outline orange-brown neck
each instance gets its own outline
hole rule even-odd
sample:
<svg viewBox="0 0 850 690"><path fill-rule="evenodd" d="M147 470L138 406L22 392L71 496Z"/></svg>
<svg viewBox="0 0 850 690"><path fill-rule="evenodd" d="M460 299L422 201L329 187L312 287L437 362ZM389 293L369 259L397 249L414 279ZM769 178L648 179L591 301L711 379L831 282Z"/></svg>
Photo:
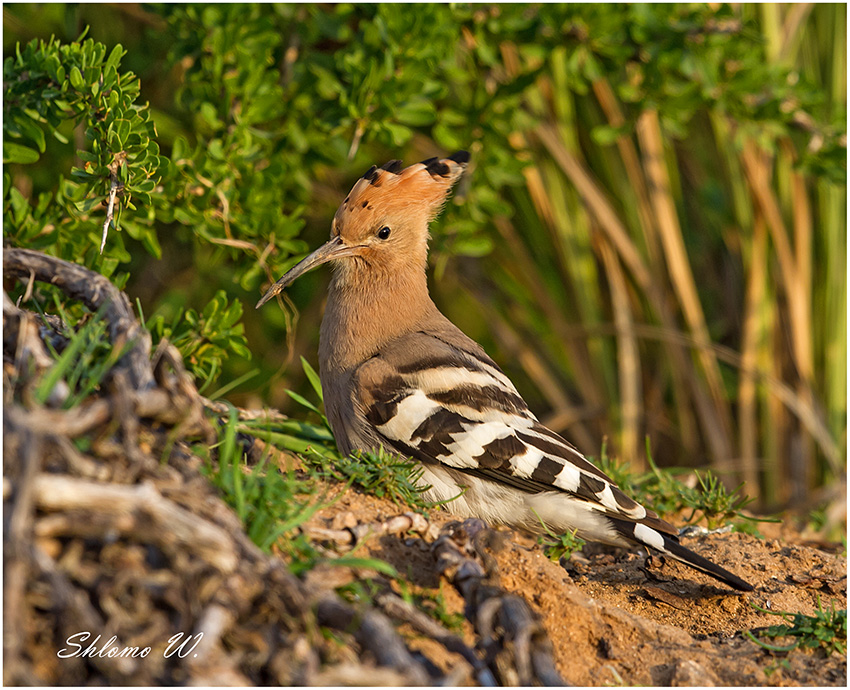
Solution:
<svg viewBox="0 0 850 690"><path fill-rule="evenodd" d="M320 331L319 360L323 376L340 376L373 355L383 345L400 336L418 329L440 315L429 295L424 267L415 262L400 266L377 266L358 259L353 259L336 266L329 290L328 300Z"/></svg>

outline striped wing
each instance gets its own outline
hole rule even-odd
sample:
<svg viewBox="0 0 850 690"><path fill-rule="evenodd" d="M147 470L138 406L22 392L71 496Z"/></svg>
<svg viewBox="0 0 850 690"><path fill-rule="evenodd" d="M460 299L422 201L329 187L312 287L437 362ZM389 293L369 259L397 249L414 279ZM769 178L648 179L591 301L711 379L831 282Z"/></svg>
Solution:
<svg viewBox="0 0 850 690"><path fill-rule="evenodd" d="M568 442L542 425L531 412L511 382L491 359L470 340L468 347L448 342L433 334L418 332L396 341L363 364L356 374L363 415L387 446L427 464L438 463L531 493L560 490L594 504L601 512L629 520L653 520L656 516L629 498L605 475Z"/></svg>

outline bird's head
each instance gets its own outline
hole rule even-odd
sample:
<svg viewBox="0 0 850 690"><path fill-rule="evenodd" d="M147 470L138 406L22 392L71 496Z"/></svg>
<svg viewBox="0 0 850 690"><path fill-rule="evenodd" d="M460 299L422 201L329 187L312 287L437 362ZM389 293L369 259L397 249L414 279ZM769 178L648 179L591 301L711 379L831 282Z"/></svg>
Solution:
<svg viewBox="0 0 850 690"><path fill-rule="evenodd" d="M470 156L466 151L460 151L445 159L432 158L405 168L398 159L391 161L380 168L373 166L358 180L335 214L331 228L331 239L296 265L271 287L257 305L257 309L280 292L302 274L319 265L330 261L335 262L343 278L363 270L378 273L389 274L406 270L424 270L427 254L428 224L437 215L444 204L452 187L465 170Z"/></svg>

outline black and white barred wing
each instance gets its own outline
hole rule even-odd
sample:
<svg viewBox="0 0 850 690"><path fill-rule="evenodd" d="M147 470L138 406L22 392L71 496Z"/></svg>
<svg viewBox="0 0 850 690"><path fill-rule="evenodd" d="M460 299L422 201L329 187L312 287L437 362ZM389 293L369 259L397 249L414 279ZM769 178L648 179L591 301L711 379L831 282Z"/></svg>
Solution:
<svg viewBox="0 0 850 690"><path fill-rule="evenodd" d="M401 339L362 365L358 373L362 412L378 435L399 452L428 464L437 463L531 493L562 491L588 502L601 512L629 520L652 519L656 516L629 498L603 473L566 441L540 424L508 378L477 346L465 348L425 333L416 333Z"/></svg>
<svg viewBox="0 0 850 690"><path fill-rule="evenodd" d="M356 373L357 412L368 428L368 437L430 466L437 465L476 479L488 480L482 484L516 490L513 496L487 489L484 504L479 499L474 512L498 517L500 521L528 524L521 513L535 506L548 515L545 520L566 529L574 529L594 540L617 544L640 543L661 551L744 592L753 587L728 571L680 545L675 528L626 496L611 480L562 438L544 427L529 410L512 384L479 347L470 341L452 342L438 335L421 332L401 339L363 364ZM516 501L517 493L528 497L528 501ZM487 501L503 503L492 510ZM508 517L504 511L517 511Z"/></svg>

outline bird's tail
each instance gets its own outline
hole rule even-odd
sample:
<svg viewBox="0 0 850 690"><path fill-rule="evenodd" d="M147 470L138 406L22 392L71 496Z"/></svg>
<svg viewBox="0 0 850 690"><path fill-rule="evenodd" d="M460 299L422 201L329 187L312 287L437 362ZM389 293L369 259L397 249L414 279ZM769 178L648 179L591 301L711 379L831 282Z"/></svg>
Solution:
<svg viewBox="0 0 850 690"><path fill-rule="evenodd" d="M618 532L628 540L654 549L715 578L731 587L741 591L751 591L755 588L748 583L732 573L681 545L676 536L663 533L647 525L609 517Z"/></svg>

